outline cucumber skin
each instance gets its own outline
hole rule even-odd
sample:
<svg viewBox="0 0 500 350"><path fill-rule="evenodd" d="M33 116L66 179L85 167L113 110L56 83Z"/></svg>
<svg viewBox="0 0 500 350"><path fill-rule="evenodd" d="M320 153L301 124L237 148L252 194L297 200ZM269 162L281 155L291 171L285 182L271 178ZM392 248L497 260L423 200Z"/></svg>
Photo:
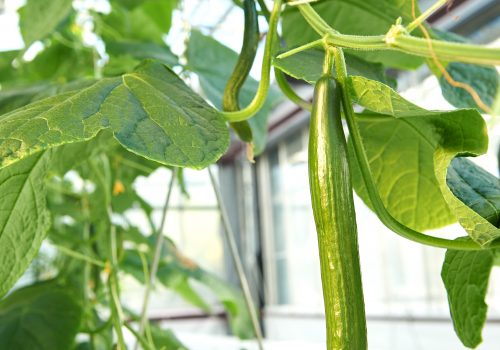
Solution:
<svg viewBox="0 0 500 350"><path fill-rule="evenodd" d="M367 350L366 322L357 239L357 229L347 151L347 147L343 130L340 110L341 92L331 76L323 76L317 82L315 87L313 109L311 115L309 143L309 180L312 204L318 239L323 290L327 328L327 350Z"/></svg>
<svg viewBox="0 0 500 350"><path fill-rule="evenodd" d="M236 111L240 110L239 101L239 93L252 67L256 54L260 38L258 19L258 15L254 0L244 0L243 4L245 29L242 47L238 60L228 81L223 94L222 106L224 111ZM253 136L251 128L247 121L229 123L242 140L246 142L252 142Z"/></svg>

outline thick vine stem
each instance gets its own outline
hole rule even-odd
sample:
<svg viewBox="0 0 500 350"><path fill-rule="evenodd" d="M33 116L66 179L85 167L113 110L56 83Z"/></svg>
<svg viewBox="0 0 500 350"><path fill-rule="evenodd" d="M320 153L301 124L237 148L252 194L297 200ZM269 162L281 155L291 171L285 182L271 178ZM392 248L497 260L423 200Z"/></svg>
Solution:
<svg viewBox="0 0 500 350"><path fill-rule="evenodd" d="M334 48L336 65L337 77L342 88L342 102L344 114L346 119L354 151L355 157L358 163L367 192L374 211L383 224L394 232L403 237L416 242L426 245L442 248L458 250L480 250L498 247L498 243L487 247L483 247L471 240L451 240L427 235L412 229L402 224L398 221L387 211L375 185L371 171L357 123L351 101L348 88L346 87L347 79L347 75L343 53L341 48Z"/></svg>
<svg viewBox="0 0 500 350"><path fill-rule="evenodd" d="M325 37L329 45L344 48L369 51L374 50L395 50L414 55L430 58L434 55L440 60L489 65L500 65L500 48L490 48L482 46L436 40L431 40L432 44L432 52L429 47L428 40L411 36L403 25L395 25L390 29L386 35L368 36L361 36L340 34L328 25L309 4L298 5L301 14L311 26L321 37Z"/></svg>
<svg viewBox="0 0 500 350"><path fill-rule="evenodd" d="M219 112L230 122L236 122L246 120L250 118L258 112L265 102L268 92L270 83L271 57L275 40L277 36L277 27L282 4L282 0L275 0L271 14L269 24L269 28L265 44L263 61L262 64L261 80L257 92L253 99L247 107L239 111L229 112Z"/></svg>

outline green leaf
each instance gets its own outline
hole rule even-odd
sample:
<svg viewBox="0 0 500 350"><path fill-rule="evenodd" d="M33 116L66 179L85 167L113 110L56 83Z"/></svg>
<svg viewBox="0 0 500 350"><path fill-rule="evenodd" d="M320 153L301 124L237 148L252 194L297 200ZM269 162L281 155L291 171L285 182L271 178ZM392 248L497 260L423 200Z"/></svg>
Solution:
<svg viewBox="0 0 500 350"><path fill-rule="evenodd" d="M250 318L242 293L226 282L213 274L201 268L192 260L182 254L175 246L172 242L166 242L166 247L165 251L167 255L167 259L172 265L170 268L178 269L209 288L216 296L223 305L228 313L231 328L234 334L243 339L248 339L253 338L253 331Z"/></svg>
<svg viewBox="0 0 500 350"><path fill-rule="evenodd" d="M237 61L238 55L233 51L209 36L205 36L197 31L192 31L188 46L187 52L188 68L198 75L201 87L207 98L217 107L221 108L223 92L227 82ZM248 120L253 135L254 151L256 155L262 152L265 146L267 135L267 122L270 111L281 99L281 95L275 90L271 88L265 103L261 110L252 118ZM240 92L240 105L245 106L249 104L253 98L258 86L258 82L249 76Z"/></svg>
<svg viewBox="0 0 500 350"><path fill-rule="evenodd" d="M153 342L156 348L164 350L187 350L187 347L177 338L173 332L169 329L165 330L158 327L152 326L151 331Z"/></svg>
<svg viewBox="0 0 500 350"><path fill-rule="evenodd" d="M57 286L52 282L45 282L36 284L17 290L0 302L0 349L30 350L69 350L73 344L80 325L82 310L80 305L69 292Z"/></svg>
<svg viewBox="0 0 500 350"><path fill-rule="evenodd" d="M499 83L499 76L497 70L492 66L481 66L456 62L452 62L447 65L446 69L450 75L455 81L465 83L472 87L478 94L482 101L488 106L492 106L494 102L498 89ZM442 75L439 78L439 83L441 87L444 98L450 103L456 107L461 108L480 108L475 102L470 94L465 90L461 88L451 86Z"/></svg>
<svg viewBox="0 0 500 350"><path fill-rule="evenodd" d="M0 115L24 106L35 101L58 94L65 92L74 91L91 85L94 81L84 79L65 84L45 83L36 83L19 87L7 88L0 90Z"/></svg>
<svg viewBox="0 0 500 350"><path fill-rule="evenodd" d="M254 338L254 334L249 313L245 302L241 292L214 275L209 273L197 274L197 280L210 288L224 306L228 313L231 329L233 333L242 339L250 339Z"/></svg>
<svg viewBox="0 0 500 350"><path fill-rule="evenodd" d="M19 10L20 16L20 25L21 31L26 47L28 47L35 41L43 39L54 31L59 24L68 16L72 8L72 0L28 0L25 6Z"/></svg>
<svg viewBox="0 0 500 350"><path fill-rule="evenodd" d="M137 177L142 176L147 176L159 167L159 163L138 156L126 150L119 146L112 151L108 153L112 167L113 181L113 188L112 207L114 212L123 213L132 207L136 204L142 207L148 206L148 211L151 210L149 206L137 193L133 185Z"/></svg>
<svg viewBox="0 0 500 350"><path fill-rule="evenodd" d="M164 45L163 36L167 34L171 25L171 16L173 11L177 5L177 0L171 0L167 1L161 0L148 0L142 2L137 6L127 8L119 4L123 1L112 1L112 11L107 15L95 15L96 20L97 32L101 34L106 42L119 40L128 41L138 41L153 42Z"/></svg>
<svg viewBox="0 0 500 350"><path fill-rule="evenodd" d="M322 74L322 66L325 54L323 50L315 49L303 51L283 59L274 58L273 65L289 75L297 79L301 79L313 85L319 79ZM363 76L370 79L379 81L392 87L396 87L396 81L385 74L385 67L381 64L368 62L354 55L346 54L345 56L348 75L356 75ZM333 73L336 74L335 70Z"/></svg>
<svg viewBox="0 0 500 350"><path fill-rule="evenodd" d="M50 88L52 86L49 84L43 83L41 84L35 84L27 86L21 88L5 89L0 90L0 114L4 114L17 108L19 108L33 101L34 97Z"/></svg>
<svg viewBox="0 0 500 350"><path fill-rule="evenodd" d="M498 91L499 81L500 77L494 66L485 66L461 63L457 62L452 62L448 63L444 63L446 69L449 74L455 81L467 84L472 87L487 106L492 106ZM438 77L443 96L449 103L458 108L479 108L470 94L463 89L450 85L446 79L432 61L428 60L428 64L434 74ZM466 43L467 39L456 34L434 30L433 33L438 39L449 41Z"/></svg>
<svg viewBox="0 0 500 350"><path fill-rule="evenodd" d="M178 64L178 59L164 43L160 45L152 42L140 42L118 41L111 41L106 43L106 51L109 55L116 56L130 56L138 60L141 60L151 58L170 66Z"/></svg>
<svg viewBox="0 0 500 350"><path fill-rule="evenodd" d="M164 330L157 327L151 327L151 334L153 341L154 345L159 349L166 350L186 350L188 349L175 335L171 330Z"/></svg>
<svg viewBox="0 0 500 350"><path fill-rule="evenodd" d="M53 42L36 56L34 60L21 65L19 74L21 79L25 79L29 81L35 81L46 80L55 81L59 83L63 83L84 77L93 77L94 71L94 54L91 49L82 47L76 47L72 48L57 42Z"/></svg>
<svg viewBox="0 0 500 350"><path fill-rule="evenodd" d="M27 268L37 253L44 238L50 226L49 214L46 208L45 199L45 179L50 159L50 152L40 152L24 159L10 167L0 170L0 192L2 196L0 203L0 297L6 294Z"/></svg>
<svg viewBox="0 0 500 350"><path fill-rule="evenodd" d="M20 55L20 51L16 50L12 51L6 51L0 52L0 87L4 88L3 87L7 81L13 78L13 67L12 62Z"/></svg>
<svg viewBox="0 0 500 350"><path fill-rule="evenodd" d="M323 0L311 4L324 20L334 29L343 34L364 35L385 35L398 17L402 17L404 25L410 23L412 19L411 10L411 1L387 0ZM296 7L290 7L283 14L283 35L288 47L298 46L320 38L304 19ZM364 52L351 50L347 52L358 56L368 61L382 63L387 66L404 69L415 69L425 61L421 58L394 51L378 51Z"/></svg>
<svg viewBox="0 0 500 350"><path fill-rule="evenodd" d="M171 67L178 64L178 59L165 44L160 45L155 43L145 42L136 42L113 41L106 43L106 50L110 58L104 68L105 75L109 76L113 76L131 72L142 60L151 58L156 60Z"/></svg>
<svg viewBox="0 0 500 350"><path fill-rule="evenodd" d="M166 239L162 251L162 255L157 274L158 279L163 285L176 291L188 301L203 309L207 309L209 306L203 307L202 304L206 304L201 298L189 285L189 280L195 280L203 284L211 290L222 304L228 313L230 325L233 333L243 339L252 338L253 334L250 318L242 293L223 280L202 268L195 262L181 253L176 247L172 241ZM128 263L124 264L122 269L128 272L138 280L144 282L143 277L142 266L138 260L137 253L130 250L126 255ZM143 244L147 244L149 248L149 259L152 260L155 242L153 238L142 236L138 231L134 232L127 232L126 239L130 240L138 245ZM189 294L182 294L187 291Z"/></svg>
<svg viewBox="0 0 500 350"><path fill-rule="evenodd" d="M203 299L191 286L189 282L190 276L180 269L173 268L169 263L161 262L159 268L157 275L158 281L164 286L174 291L186 301L206 312L210 312L210 308ZM131 275L138 281L144 284L145 282L142 263L140 257L136 251L132 250L126 250L121 263L121 270Z"/></svg>
<svg viewBox="0 0 500 350"><path fill-rule="evenodd" d="M405 100L393 90L381 83L364 78L355 76L349 78L349 89L354 100L369 111L358 115L360 129L371 169L382 200L391 214L402 223L416 230L422 230L444 226L457 220L456 213L450 211L449 190L446 184L446 171L451 160L458 154L466 154L478 155L486 152L488 143L485 122L476 110L436 111L427 111ZM369 202L358 168L353 166L353 184L357 192L365 202ZM478 236L473 232L468 232L473 238Z"/></svg>
<svg viewBox="0 0 500 350"><path fill-rule="evenodd" d="M448 186L450 190L443 192L447 201L461 224L467 231L474 240L482 244L487 244L500 236L500 180L465 158L455 158L449 167L446 178Z"/></svg>
<svg viewBox="0 0 500 350"><path fill-rule="evenodd" d="M82 90L65 93L30 104L0 117L0 166L4 167L38 151L69 143L88 140L96 136L99 131L110 128L115 138L128 150L147 158L169 165L203 168L218 159L228 146L229 136L223 117L189 89L170 69L152 61L145 61L135 72L114 78L104 79Z"/></svg>
<svg viewBox="0 0 500 350"><path fill-rule="evenodd" d="M17 61L15 66L6 67L6 74L8 68L8 73L2 81L3 88L16 89L21 89L27 86L31 86L35 83L39 85L48 84L55 86L59 86L70 81L89 77L93 77L93 54L91 49L85 48L78 48L76 42L74 48L70 48L57 42L53 41L48 43L44 49L31 61L26 62L21 60ZM0 78L2 73L0 72Z"/></svg>
<svg viewBox="0 0 500 350"><path fill-rule="evenodd" d="M445 256L445 260L442 267L441 276L447 292L450 311L456 333L464 345L470 348L474 348L482 342L481 332L486 320L487 310L487 305L484 300L486 295L490 273L494 260L493 252L489 250L481 251L464 251L448 250Z"/></svg>
<svg viewBox="0 0 500 350"><path fill-rule="evenodd" d="M487 309L485 298L491 269L498 257L500 250L471 251L458 251L448 250L445 257L441 275L447 291L451 314L456 332L463 344L468 347L474 348L482 342L481 333L486 319ZM449 166L447 176L447 183L451 190L449 197L457 203L456 210L463 217L469 218L479 226L488 228L497 227L500 221L500 184L498 179L473 163L465 158L455 158Z"/></svg>

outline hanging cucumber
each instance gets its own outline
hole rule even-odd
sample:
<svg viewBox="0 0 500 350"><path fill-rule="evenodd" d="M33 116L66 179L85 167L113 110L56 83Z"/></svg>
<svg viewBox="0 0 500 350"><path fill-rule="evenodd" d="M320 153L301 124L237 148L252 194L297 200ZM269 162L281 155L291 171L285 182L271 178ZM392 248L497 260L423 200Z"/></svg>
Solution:
<svg viewBox="0 0 500 350"><path fill-rule="evenodd" d="M254 0L244 0L243 4L244 14L244 36L242 46L238 60L232 74L227 83L224 91L222 104L223 110L231 112L240 110L239 101L239 93L245 81L248 76L254 61L260 37L258 22L258 14ZM246 142L251 142L253 138L251 129L247 121L229 123L242 140Z"/></svg>
<svg viewBox="0 0 500 350"><path fill-rule="evenodd" d="M350 172L348 163L347 148L341 120L341 93L330 73L332 60L331 54L326 54L324 75L316 82L313 105L311 116L309 142L309 180L313 211L317 232L320 257L321 272L327 328L327 350L367 350L366 324L357 239L357 231Z"/></svg>

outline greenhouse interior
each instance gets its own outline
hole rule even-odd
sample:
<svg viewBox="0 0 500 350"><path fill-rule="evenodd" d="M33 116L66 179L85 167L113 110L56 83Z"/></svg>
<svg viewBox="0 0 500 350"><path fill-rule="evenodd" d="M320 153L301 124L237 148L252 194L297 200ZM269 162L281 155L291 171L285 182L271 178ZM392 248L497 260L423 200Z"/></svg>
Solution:
<svg viewBox="0 0 500 350"><path fill-rule="evenodd" d="M500 267L500 254L494 248L500 225L500 88L500 2L495 0L323 0L319 1L215 0L0 0L0 266L0 350L146 349L235 350L326 349L369 350L498 349L500 334ZM312 131L321 107L318 98L331 52L340 96L338 119L352 179L353 197L355 262L362 274L341 264L350 247L339 244L339 265L323 260L320 230L324 230L315 203L327 197L322 186L316 197L313 155L326 153L319 137L314 150ZM418 237L439 237L440 242L465 242L476 251L445 249L446 243L420 244L417 238L402 237L382 219L368 187L349 122L350 109L359 122L362 137L371 129L376 135L365 142L367 162L390 218ZM368 51L353 49L357 35L387 40L390 29L415 24L415 32L401 34L406 40L420 40L416 56L398 51ZM251 7L257 24L253 55L234 109L227 107L227 84L236 62L244 64L243 50L250 35ZM482 188L468 187L479 198L468 204L459 196L467 190L452 183L452 174L466 182L465 176L479 176ZM315 41L300 41L306 21L334 28L322 37L307 27ZM328 299L328 269L344 295L332 301ZM361 305L350 294L351 272L359 278ZM467 49L453 51L460 63L445 58L448 42L463 44ZM240 117L258 100L258 91L267 94L255 114ZM344 50L348 84L339 78ZM464 210L474 211L481 224L463 218ZM350 217L344 201L334 216ZM443 167L438 152L454 152ZM461 266L453 265L453 254L463 254ZM451 120L468 120L455 128L444 122ZM338 314L329 311L330 303L339 305ZM463 90L449 80L465 81ZM448 147L457 134L464 140ZM354 101L346 107L343 96Z"/></svg>

